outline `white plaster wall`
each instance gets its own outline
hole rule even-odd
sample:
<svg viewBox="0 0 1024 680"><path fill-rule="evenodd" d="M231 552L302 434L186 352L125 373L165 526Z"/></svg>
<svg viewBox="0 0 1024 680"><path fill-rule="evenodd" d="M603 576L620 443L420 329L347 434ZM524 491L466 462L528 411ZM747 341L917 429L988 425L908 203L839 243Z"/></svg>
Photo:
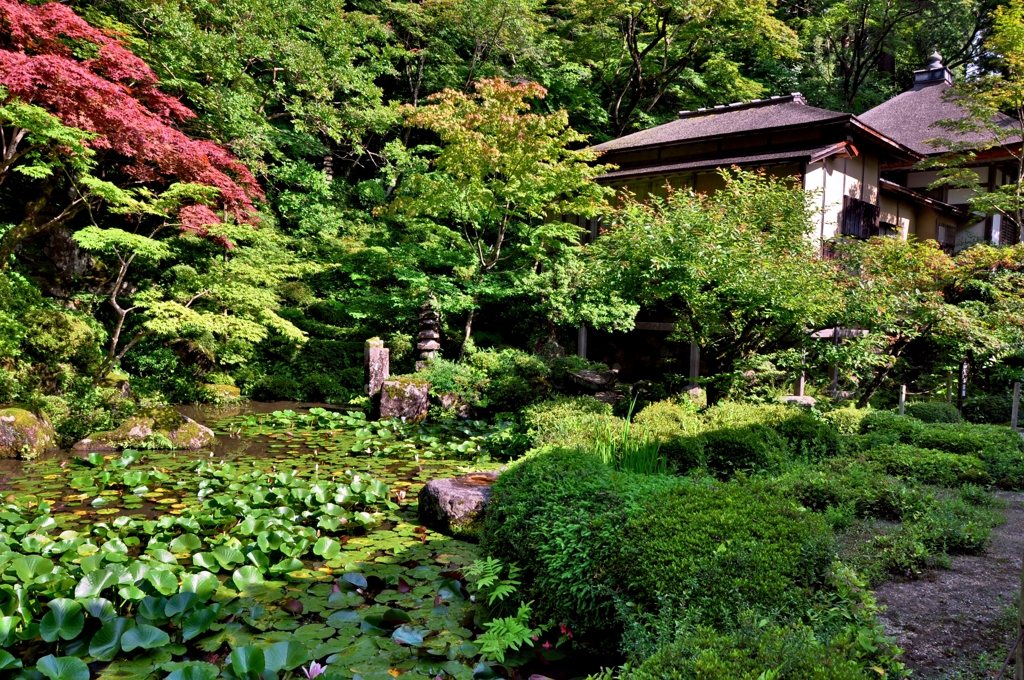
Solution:
<svg viewBox="0 0 1024 680"><path fill-rule="evenodd" d="M916 207L912 204L901 200L897 197L880 194L880 221L896 225L899 237L905 239L914 232L916 225Z"/></svg>

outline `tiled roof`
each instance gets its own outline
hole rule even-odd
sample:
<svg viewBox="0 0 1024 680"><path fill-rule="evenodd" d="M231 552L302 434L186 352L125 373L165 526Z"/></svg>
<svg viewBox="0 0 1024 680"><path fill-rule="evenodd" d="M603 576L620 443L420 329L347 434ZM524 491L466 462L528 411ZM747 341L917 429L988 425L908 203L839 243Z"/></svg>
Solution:
<svg viewBox="0 0 1024 680"><path fill-rule="evenodd" d="M812 148L725 158L717 158L683 162L656 166L648 166L614 171L601 176L599 181L633 178L647 176L657 176L730 167L734 165L744 167L777 165L781 163L816 160L823 155L829 155L833 152L839 152L845 149L845 145L841 143Z"/></svg>
<svg viewBox="0 0 1024 680"><path fill-rule="evenodd" d="M595 146L596 151L611 152L654 145L660 145L745 132L827 121L849 119L851 115L808 106L799 92L790 95L683 112L678 119L656 127L627 135Z"/></svg>
<svg viewBox="0 0 1024 680"><path fill-rule="evenodd" d="M944 97L951 87L947 82L940 83L920 85L893 98L858 116L860 120L879 132L924 155L932 155L943 152L944 148L931 145L927 140L938 138L950 138L966 142L984 142L990 138L984 133L956 134L938 125L939 121L963 119L968 112L952 101L947 101ZM1012 120L1005 116L1007 124L1012 124Z"/></svg>

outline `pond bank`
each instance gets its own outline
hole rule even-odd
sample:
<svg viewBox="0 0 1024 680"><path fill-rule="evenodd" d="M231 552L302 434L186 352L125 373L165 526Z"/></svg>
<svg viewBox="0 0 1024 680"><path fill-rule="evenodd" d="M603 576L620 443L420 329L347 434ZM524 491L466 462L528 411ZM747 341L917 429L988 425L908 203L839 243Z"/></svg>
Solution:
<svg viewBox="0 0 1024 680"><path fill-rule="evenodd" d="M928 571L914 581L890 581L878 587L875 592L879 603L887 607L881 618L888 634L896 637L898 645L905 650L904 661L914 672L914 677L929 680L944 678L976 677L978 661L986 667L991 665L983 655L992 659L998 669L1006 654L1008 625L1015 620L1020 575L1024 553L1024 493L996 492L996 496L1008 503L1004 512L1007 522L993 529L990 545L983 554L951 557L951 569Z"/></svg>

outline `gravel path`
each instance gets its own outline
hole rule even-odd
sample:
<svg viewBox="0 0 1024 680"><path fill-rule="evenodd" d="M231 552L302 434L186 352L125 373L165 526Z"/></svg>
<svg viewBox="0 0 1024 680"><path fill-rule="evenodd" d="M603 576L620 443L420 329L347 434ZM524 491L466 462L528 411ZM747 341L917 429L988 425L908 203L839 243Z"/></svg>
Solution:
<svg viewBox="0 0 1024 680"><path fill-rule="evenodd" d="M1006 631L999 623L1005 620L1005 608L1016 602L1024 552L1024 493L1001 492L996 495L1009 503L1005 512L1007 522L993 530L991 543L983 555L953 557L951 569L928 571L915 581L892 581L882 584L875 592L879 603L887 607L881 618L888 634L895 636L899 646L905 650L904 661L913 670L915 678L930 679L940 678L986 652L992 652L1005 645Z"/></svg>

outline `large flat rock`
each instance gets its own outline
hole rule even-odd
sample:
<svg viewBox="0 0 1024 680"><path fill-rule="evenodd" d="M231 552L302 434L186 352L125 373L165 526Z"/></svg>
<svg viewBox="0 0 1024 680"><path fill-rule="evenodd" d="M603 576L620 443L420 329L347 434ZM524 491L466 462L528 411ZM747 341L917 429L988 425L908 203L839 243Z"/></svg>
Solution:
<svg viewBox="0 0 1024 680"><path fill-rule="evenodd" d="M476 472L457 477L432 480L419 493L418 499L420 520L426 526L443 533L474 539L481 528L487 504L491 497L491 487L498 477L499 471L487 472Z"/></svg>
<svg viewBox="0 0 1024 680"><path fill-rule="evenodd" d="M72 450L79 451L115 451L127 448L137 448L195 450L205 448L213 444L215 438L212 430L181 414L170 407L157 407L143 410L130 417L115 430L95 433L75 444Z"/></svg>

